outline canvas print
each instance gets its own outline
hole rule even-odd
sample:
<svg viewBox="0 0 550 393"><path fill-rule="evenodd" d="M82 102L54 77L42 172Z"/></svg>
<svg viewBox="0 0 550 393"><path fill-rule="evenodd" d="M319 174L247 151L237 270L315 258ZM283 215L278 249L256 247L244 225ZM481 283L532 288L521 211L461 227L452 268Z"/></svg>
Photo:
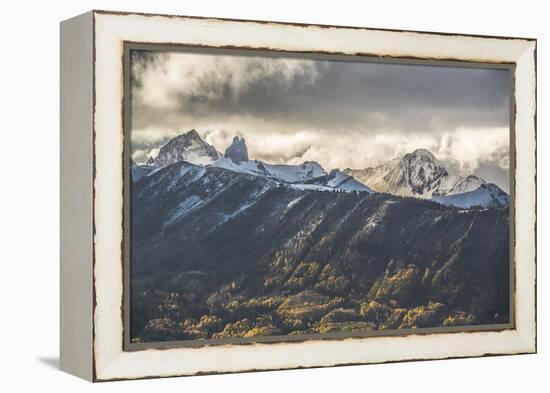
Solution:
<svg viewBox="0 0 550 393"><path fill-rule="evenodd" d="M283 54L202 50L160 50L146 48L130 50L127 89L130 101L127 126L129 174L128 214L129 274L129 339L131 343L282 339L379 334L406 334L426 328L435 331L508 327L511 322L510 194L511 70L494 66L377 61L361 58L301 57Z"/></svg>

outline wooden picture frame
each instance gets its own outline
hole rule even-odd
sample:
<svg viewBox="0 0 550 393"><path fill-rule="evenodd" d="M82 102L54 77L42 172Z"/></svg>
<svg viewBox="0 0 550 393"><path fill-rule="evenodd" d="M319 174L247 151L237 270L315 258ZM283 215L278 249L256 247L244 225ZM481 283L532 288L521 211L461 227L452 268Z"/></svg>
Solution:
<svg viewBox="0 0 550 393"><path fill-rule="evenodd" d="M493 37L333 26L313 25L99 11L92 11L61 23L61 284L60 349L62 370L91 381L99 381L345 365L529 353L536 351L536 39ZM271 54L369 60L373 62L456 64L467 67L480 64L510 70L512 88L510 111L511 191L511 216L510 323L498 328L494 326L450 329L419 329L395 333L316 335L298 338L234 340L219 342L170 343L166 345L133 345L128 337L128 278L129 272L128 203L130 156L128 152L128 52L131 48L197 49L204 48L231 53L240 51Z"/></svg>

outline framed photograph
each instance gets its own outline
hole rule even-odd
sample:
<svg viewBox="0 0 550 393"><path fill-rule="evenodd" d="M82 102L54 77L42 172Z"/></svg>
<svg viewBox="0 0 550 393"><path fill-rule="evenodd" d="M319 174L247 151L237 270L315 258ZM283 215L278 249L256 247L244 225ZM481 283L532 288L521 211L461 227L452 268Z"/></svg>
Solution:
<svg viewBox="0 0 550 393"><path fill-rule="evenodd" d="M536 39L481 36L94 11L61 23L61 368L68 372L95 381L497 355L535 353L536 345Z"/></svg>

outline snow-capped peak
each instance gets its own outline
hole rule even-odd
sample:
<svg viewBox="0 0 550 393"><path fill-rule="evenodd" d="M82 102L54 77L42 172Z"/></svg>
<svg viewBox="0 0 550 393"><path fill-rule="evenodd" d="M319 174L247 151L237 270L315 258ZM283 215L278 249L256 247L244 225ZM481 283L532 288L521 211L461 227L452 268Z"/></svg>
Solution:
<svg viewBox="0 0 550 393"><path fill-rule="evenodd" d="M352 169L347 169L343 172L358 179L360 182L377 191L393 193L399 195L410 195L422 197L430 197L432 190L436 188L440 180L448 175L448 173L444 166L431 152L426 149L418 149L410 153L408 153L385 164L380 165L376 167L356 170Z"/></svg>
<svg viewBox="0 0 550 393"><path fill-rule="evenodd" d="M163 167L179 161L187 161L199 165L206 165L220 158L220 153L214 147L203 140L195 129L186 132L173 138L169 141L159 150L158 155L152 157L147 161L147 165L151 165Z"/></svg>
<svg viewBox="0 0 550 393"><path fill-rule="evenodd" d="M421 198L430 198L435 201L446 204L452 204L456 201L461 207L467 207L469 203L478 203L483 202L492 206L507 204L509 199L508 195L494 184L489 185L480 177L473 175L465 177L453 174L449 174L443 163L441 162L427 149L419 149L386 163L375 167L360 169L347 169L343 172L353 176L362 183L376 191L385 192L406 196L413 196ZM467 195L467 199L451 198L451 196Z"/></svg>
<svg viewBox="0 0 550 393"><path fill-rule="evenodd" d="M394 178L399 180L402 185L404 183L411 188L413 194L423 194L427 191L431 190L437 180L448 175L448 173L443 164L429 151L425 149L418 149L411 153L405 154L393 172Z"/></svg>

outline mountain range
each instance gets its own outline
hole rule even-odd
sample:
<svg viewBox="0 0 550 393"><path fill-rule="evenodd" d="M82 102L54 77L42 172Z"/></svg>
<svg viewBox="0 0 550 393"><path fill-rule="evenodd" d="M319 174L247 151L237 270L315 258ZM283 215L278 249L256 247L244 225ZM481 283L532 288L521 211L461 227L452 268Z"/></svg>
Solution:
<svg viewBox="0 0 550 393"><path fill-rule="evenodd" d="M442 162L426 149L419 149L381 165L360 169L347 168L343 171L334 168L329 174L317 162L307 161L300 165L275 165L256 160L249 160L245 139L236 136L223 154L202 139L197 131L193 129L172 139L161 148L156 156L149 158L145 165L132 165L133 180L136 181L159 168L178 162L183 161L198 165L217 167L267 178L297 187L331 191L383 192L401 196L409 196L432 200L438 203L462 208L504 206L509 205L509 196L495 184L487 182L479 177L472 175L465 177L449 173Z"/></svg>
<svg viewBox="0 0 550 393"><path fill-rule="evenodd" d="M449 174L443 165L427 150L419 150L381 167L361 170L327 171L314 161L298 165L276 165L249 159L245 139L236 137L223 154L201 139L196 131L192 130L168 142L147 165L132 165L130 240L131 340L136 342L379 330L505 323L509 318L509 213L507 196L498 187L474 177L461 178Z"/></svg>
<svg viewBox="0 0 550 393"><path fill-rule="evenodd" d="M148 159L145 165L132 165L132 178L134 182L162 168L178 162L184 162L205 167L220 168L227 170L266 178L297 188L322 190L327 191L358 192L373 192L368 187L352 178L354 177L337 170L333 170L328 174L317 162L307 161L300 165L270 164L257 160L249 160L245 139L236 136L223 154L202 139L196 130L193 129L172 139L161 148L156 156Z"/></svg>

